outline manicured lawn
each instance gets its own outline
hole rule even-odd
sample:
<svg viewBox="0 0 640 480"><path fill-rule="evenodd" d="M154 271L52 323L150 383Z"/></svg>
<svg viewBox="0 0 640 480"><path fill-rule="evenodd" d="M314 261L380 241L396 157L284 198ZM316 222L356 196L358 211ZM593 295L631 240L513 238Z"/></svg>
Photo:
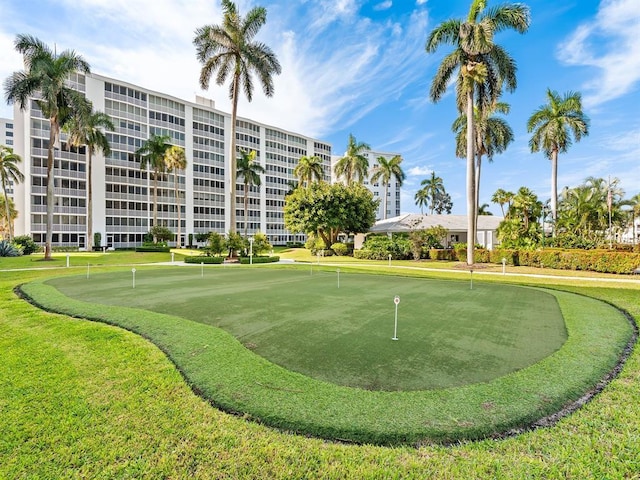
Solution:
<svg viewBox="0 0 640 480"><path fill-rule="evenodd" d="M422 390L485 382L531 365L557 351L568 337L557 301L551 294L534 289L477 282L473 290L468 282L418 279L404 277L341 273L330 270L275 269L209 268L203 278L199 269L172 269L168 270L138 270L135 290L130 272L106 274L87 280L85 276L59 278L49 282L67 296L89 302L140 308L190 319L228 331L254 352L285 368L336 384L374 390ZM399 341L394 342L394 294L401 296L399 308Z"/></svg>
<svg viewBox="0 0 640 480"><path fill-rule="evenodd" d="M533 478L566 479L636 478L639 474L640 426L640 356L636 348L619 376L590 403L556 425L498 441L467 442L450 447L424 445L419 448L337 444L276 431L236 416L223 413L196 397L165 355L145 339L111 326L45 313L17 298L12 291L16 285L39 278L69 273L64 268L55 272L14 272L0 276L0 478L314 478L335 479L386 478L490 478L494 479ZM564 281L564 288L614 303L640 319L640 287L626 283L615 287ZM553 279L527 279L530 283L552 286L558 283Z"/></svg>
<svg viewBox="0 0 640 480"><path fill-rule="evenodd" d="M527 426L541 417L556 411L588 390L614 366L631 333L631 327L624 317L610 306L590 299L561 292L552 292L565 319L568 339L559 350L533 365L489 381L456 388L394 392L371 391L342 387L310 378L275 365L245 348L232 336L208 324L134 308L86 303L65 296L48 284L35 283L23 286L26 293L52 310L116 324L145 336L166 352L197 391L222 409L246 414L272 426L327 438L369 443L408 443L476 438ZM143 294L143 269L138 269L135 293L137 305L149 308L171 296L172 287L168 286L158 298L156 287ZM307 267L296 271L302 276L298 282L289 282L287 289L294 304L304 302L304 297L296 298L296 292L311 275ZM121 296L120 290L133 290L132 285L126 280L103 296ZM211 267L204 278L215 270L221 274L239 274L241 268ZM147 278L159 278L177 270L149 269ZM222 279L215 286L230 295L234 290ZM182 269L185 274L197 277L199 268ZM262 273L262 268L244 269L256 276ZM130 281L131 271L114 274ZM475 282L473 294L488 286ZM238 307L237 318L242 320L242 305L230 302ZM342 281L340 290L347 289L348 275ZM482 339L483 331L475 331L476 338ZM216 307L209 309L209 315L216 315ZM175 279L170 285L181 285ZM402 341L394 342L389 344L403 345ZM89 281L101 280L98 275Z"/></svg>

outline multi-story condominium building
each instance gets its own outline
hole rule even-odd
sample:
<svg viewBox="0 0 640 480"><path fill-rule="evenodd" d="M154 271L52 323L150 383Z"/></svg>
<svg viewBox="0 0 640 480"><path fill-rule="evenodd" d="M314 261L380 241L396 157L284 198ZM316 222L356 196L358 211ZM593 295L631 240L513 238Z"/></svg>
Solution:
<svg viewBox="0 0 640 480"><path fill-rule="evenodd" d="M169 135L171 143L185 148L187 168L176 175L163 173L158 182L158 224L177 232L178 204L181 209L181 245L188 244L188 235L213 231L223 234L229 231L230 211L229 185L231 116L216 109L213 101L198 96L193 103L117 80L93 74L79 74L70 79L70 84L87 96L96 110L106 112L112 119L116 130L107 132L112 152L106 157L100 152L94 153L92 163L93 231L102 233L102 247L129 248L141 244L144 235L153 225L153 176L149 170L142 170L134 152L152 135ZM258 161L265 170L261 185L249 187L248 233L264 232L274 245L303 240L305 236L292 234L285 229L283 214L284 198L294 180L293 171L300 157L316 155L324 161L325 180L330 181L331 144L248 119L238 118L236 134L238 149L256 150ZM18 234L31 234L36 242L44 242L46 215L46 175L49 123L32 99L26 110L14 109L15 149L22 156L26 182L16 188L16 205L21 214L15 225ZM62 148L56 149L55 174L54 246L77 246L82 248L86 245L87 193L86 148L67 148L62 134ZM245 231L243 178L237 178L236 228L239 233ZM178 183L180 201L175 200L174 181Z"/></svg>
<svg viewBox="0 0 640 480"><path fill-rule="evenodd" d="M14 146L14 129L13 120L10 119L0 118L0 145L2 145L13 148ZM13 199L13 184L11 180L7 186L7 194ZM0 194L2 190L0 187Z"/></svg>
<svg viewBox="0 0 640 480"><path fill-rule="evenodd" d="M392 175L387 191L387 211L385 216L384 208L385 204L384 199L385 191L385 187L381 182L371 183L371 177L378 163L376 158L381 157L390 159L399 154L391 153L372 151L367 151L363 154L369 161L369 173L368 178L364 180L363 184L373 193L375 199L380 199L378 210L376 216L377 220L399 216L401 212L401 206L400 202L401 196L401 187ZM339 181L335 174L335 164L343 157L334 155L331 158L331 173L333 182Z"/></svg>

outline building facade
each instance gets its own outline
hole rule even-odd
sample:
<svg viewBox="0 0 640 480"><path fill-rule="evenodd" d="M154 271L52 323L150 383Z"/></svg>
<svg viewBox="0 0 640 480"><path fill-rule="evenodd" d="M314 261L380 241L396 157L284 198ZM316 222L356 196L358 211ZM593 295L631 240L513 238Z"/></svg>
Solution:
<svg viewBox="0 0 640 480"><path fill-rule="evenodd" d="M376 216L377 220L399 216L401 211L401 187L393 175L387 188L385 189L385 185L380 182L372 183L370 178L378 165L377 161L378 157L383 157L388 160L400 154L394 153L371 151L366 151L362 154L369 160L369 174L363 183L373 194L375 199L380 200ZM331 176L333 182L339 181L335 174L335 164L340 160L341 156L335 155L331 157ZM386 207L387 210L385 215L385 200L384 202L385 190L387 196Z"/></svg>
<svg viewBox="0 0 640 480"><path fill-rule="evenodd" d="M184 171L159 175L157 196L158 224L177 232L179 207L181 211L181 238L176 241L186 246L192 234L215 232L223 234L230 230L230 208L229 187L231 115L216 109L213 101L200 97L190 102L107 77L77 74L70 79L71 86L84 93L96 110L109 114L116 128L106 133L112 151L107 157L95 151L92 161L93 232L101 233L101 245L111 248L130 248L141 244L144 236L153 225L153 174L148 170L142 170L135 152L152 135L168 135L171 143L185 148L187 167ZM259 186L250 186L248 215L244 218L244 186L242 178L237 178L236 197L236 230L243 233L246 219L248 233L264 232L274 245L303 240L305 236L288 232L284 226L284 198L295 179L293 171L300 157L316 155L324 161L325 180L330 181L331 145L323 141L243 118L238 118L236 131L237 149L256 150L257 160L265 170ZM23 157L25 183L16 187L16 205L21 214L16 224L18 234L30 234L36 242L43 243L45 238L46 206L46 175L49 123L33 100L24 111L14 108L14 129L15 151ZM67 148L63 133L61 147L55 150L55 193L53 245L85 248L87 241L87 157L85 148ZM177 184L178 201L174 192Z"/></svg>

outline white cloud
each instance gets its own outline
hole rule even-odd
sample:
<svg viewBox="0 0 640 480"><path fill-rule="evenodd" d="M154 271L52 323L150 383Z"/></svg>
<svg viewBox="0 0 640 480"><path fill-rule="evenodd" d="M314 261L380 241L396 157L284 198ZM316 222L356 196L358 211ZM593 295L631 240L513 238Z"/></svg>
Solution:
<svg viewBox="0 0 640 480"><path fill-rule="evenodd" d="M416 5L421 6L419 5L424 5L426 4L428 0L416 0Z"/></svg>
<svg viewBox="0 0 640 480"><path fill-rule="evenodd" d="M432 167L426 166L415 166L417 167L410 168L407 173L410 176L422 176L429 175L434 171Z"/></svg>
<svg viewBox="0 0 640 480"><path fill-rule="evenodd" d="M373 8L375 9L373 10L381 11L386 10L392 7L393 3L392 4L392 0L387 0L376 4Z"/></svg>
<svg viewBox="0 0 640 480"><path fill-rule="evenodd" d="M578 27L573 33L560 47L558 53L559 59L569 65L593 67L598 68L598 73L583 85L585 90L584 103L586 107L596 106L630 92L640 80L640 22L640 11L636 0L603 0L594 20Z"/></svg>

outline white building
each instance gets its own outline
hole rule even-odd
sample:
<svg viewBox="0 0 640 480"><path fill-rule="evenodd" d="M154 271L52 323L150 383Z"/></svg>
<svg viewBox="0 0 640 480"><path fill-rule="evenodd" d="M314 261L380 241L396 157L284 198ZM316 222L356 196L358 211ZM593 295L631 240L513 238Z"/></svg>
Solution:
<svg viewBox="0 0 640 480"><path fill-rule="evenodd" d="M106 112L117 126L114 132L106 132L112 151L108 158L98 151L93 157L92 181L93 201L93 231L101 233L103 247L130 248L142 243L144 234L153 226L153 181L149 171L140 169L140 163L133 154L152 134L169 135L172 143L185 148L188 166L178 176L181 210L181 245L187 245L190 234L229 231L230 212L229 177L230 160L227 147L231 130L231 115L216 109L213 101L200 97L193 103L117 80L93 74L87 75L77 74L69 81L72 86L85 94L96 110ZM294 180L293 170L301 156L318 156L324 161L325 180L330 181L331 144L244 118L238 118L236 139L239 149L255 150L259 162L266 171L260 187L251 187L249 195L248 233L264 232L275 245L304 239L285 230L283 210L285 196ZM16 233L32 235L37 243L44 243L46 215L46 161L50 124L33 100L24 112L14 107L15 152L22 156L26 182L16 187L16 205L21 214L16 223ZM54 213L53 245L85 247L86 243L87 191L86 156L84 147L77 151L64 148L66 136L62 135L63 148L57 151L54 169L56 203ZM158 183L158 223L177 233L177 204L175 200L173 175L165 175ZM244 230L244 186L241 178L237 180L236 228L239 233Z"/></svg>
<svg viewBox="0 0 640 480"><path fill-rule="evenodd" d="M10 119L0 118L0 145L3 145L12 148L14 147L14 127L13 120ZM10 180L7 186L7 194L13 199L13 184ZM0 193L2 190L0 187Z"/></svg>
<svg viewBox="0 0 640 480"><path fill-rule="evenodd" d="M377 220L398 216L400 215L401 207L400 203L401 193L401 187L392 175L387 191L387 200L386 204L387 208L386 216L384 210L385 204L384 199L385 191L385 187L381 182L373 183L370 180L376 166L378 165L377 158L382 156L386 159L390 159L399 154L373 151L365 151L364 155L369 161L369 173L368 178L364 180L363 184L373 193L375 199L380 199L380 201L376 215ZM331 173L332 183L339 180L335 174L335 164L343 157L335 155L331 157Z"/></svg>

